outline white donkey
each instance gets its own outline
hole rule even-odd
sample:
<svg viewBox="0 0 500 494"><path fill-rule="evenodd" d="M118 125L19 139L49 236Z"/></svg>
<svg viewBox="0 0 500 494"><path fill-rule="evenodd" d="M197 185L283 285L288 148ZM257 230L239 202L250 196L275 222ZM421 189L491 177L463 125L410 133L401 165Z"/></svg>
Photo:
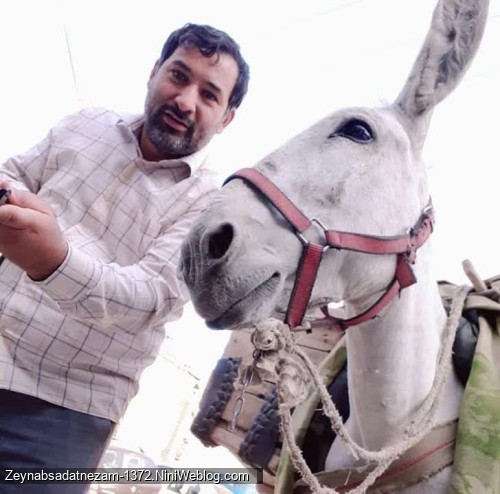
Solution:
<svg viewBox="0 0 500 494"><path fill-rule="evenodd" d="M193 227L183 247L182 272L198 313L214 328L242 328L287 313L287 322L292 326L302 323L302 303L311 308L343 300L349 327L346 332L350 413L346 428L353 440L367 450L378 451L398 444L408 431L409 419L418 413L434 385L447 321L433 274L428 236L433 225L426 171L421 155L433 108L455 88L469 65L480 43L487 15L487 0L441 0L434 11L431 27L403 90L392 105L380 108L346 108L329 115L263 159L249 172L245 171L223 187ZM457 417L463 389L448 365L444 367L447 377L435 415L435 424L447 423ZM327 458L326 470L357 466L346 445L337 437ZM445 493L450 483L451 470L448 466L421 485L409 487L405 492ZM334 247L320 252L306 252L304 236L316 245ZM300 277L305 278L305 288L293 284ZM309 299L316 265L320 264ZM417 281L413 284L410 263ZM288 203L275 186L294 204ZM305 231L302 240L296 234Z"/></svg>

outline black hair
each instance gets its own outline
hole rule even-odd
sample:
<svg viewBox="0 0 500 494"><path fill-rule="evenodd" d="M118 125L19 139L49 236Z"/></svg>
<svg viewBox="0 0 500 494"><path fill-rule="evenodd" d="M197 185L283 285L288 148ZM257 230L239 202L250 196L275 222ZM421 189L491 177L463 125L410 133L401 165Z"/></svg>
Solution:
<svg viewBox="0 0 500 494"><path fill-rule="evenodd" d="M228 108L238 108L247 92L249 79L249 67L241 55L239 46L229 35L224 32L207 25L200 25L188 23L181 28L173 32L166 41L163 47L159 61L159 65L169 58L179 46L196 47L204 57L210 57L216 54L225 53L231 56L237 63L239 73L234 87L229 99L228 104Z"/></svg>

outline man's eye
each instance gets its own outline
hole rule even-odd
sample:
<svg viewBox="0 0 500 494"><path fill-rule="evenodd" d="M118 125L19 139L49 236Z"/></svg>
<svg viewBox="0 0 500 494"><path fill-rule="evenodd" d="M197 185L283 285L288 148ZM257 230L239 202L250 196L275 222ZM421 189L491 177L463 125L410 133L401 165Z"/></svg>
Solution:
<svg viewBox="0 0 500 494"><path fill-rule="evenodd" d="M362 120L358 119L351 119L341 125L336 131L329 135L329 138L338 137L344 137L352 140L356 142L364 144L372 141L374 137L373 132L371 128L367 123Z"/></svg>
<svg viewBox="0 0 500 494"><path fill-rule="evenodd" d="M218 101L217 97L213 92L204 90L206 91L203 91L203 97L208 100L211 101L216 102Z"/></svg>
<svg viewBox="0 0 500 494"><path fill-rule="evenodd" d="M170 72L170 76L173 81L177 82L182 83L187 81L187 77L182 71L174 69L173 68Z"/></svg>

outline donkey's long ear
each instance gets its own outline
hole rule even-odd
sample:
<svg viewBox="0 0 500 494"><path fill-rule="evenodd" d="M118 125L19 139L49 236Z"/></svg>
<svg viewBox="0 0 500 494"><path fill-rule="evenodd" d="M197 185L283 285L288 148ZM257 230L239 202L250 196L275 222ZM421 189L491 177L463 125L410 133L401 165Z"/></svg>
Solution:
<svg viewBox="0 0 500 494"><path fill-rule="evenodd" d="M488 0L440 0L434 12L430 29L408 79L403 89L394 103L410 120L418 116L423 116L448 95L457 85L467 70L476 52L482 37L487 16L488 6Z"/></svg>

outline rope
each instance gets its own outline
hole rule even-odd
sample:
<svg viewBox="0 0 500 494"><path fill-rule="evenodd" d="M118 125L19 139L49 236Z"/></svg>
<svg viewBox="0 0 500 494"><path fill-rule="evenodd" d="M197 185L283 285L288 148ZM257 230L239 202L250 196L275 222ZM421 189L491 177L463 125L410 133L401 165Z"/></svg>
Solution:
<svg viewBox="0 0 500 494"><path fill-rule="evenodd" d="M398 443L378 451L369 451L357 444L352 438L344 425L341 417L330 396L321 376L305 352L296 346L288 325L274 319L266 321L264 325L255 328L251 338L256 349L261 350L261 358L256 363L257 373L260 369L268 374L273 366L277 380L278 398L279 405L278 410L282 431L288 447L293 465L314 494L340 494L334 489L321 485L306 463L300 449L295 440L291 419L291 409L305 398L310 376L318 392L326 415L330 418L332 429L345 444L355 459L361 459L369 463L376 463L375 467L356 488L350 490L348 494L363 494L389 466L410 448L420 441L433 427L436 413L447 377L450 373L452 350L456 330L469 289L466 285L458 288L453 298L450 313L445 326L445 336L436 371L435 377L430 391L414 415L405 431L405 438Z"/></svg>

